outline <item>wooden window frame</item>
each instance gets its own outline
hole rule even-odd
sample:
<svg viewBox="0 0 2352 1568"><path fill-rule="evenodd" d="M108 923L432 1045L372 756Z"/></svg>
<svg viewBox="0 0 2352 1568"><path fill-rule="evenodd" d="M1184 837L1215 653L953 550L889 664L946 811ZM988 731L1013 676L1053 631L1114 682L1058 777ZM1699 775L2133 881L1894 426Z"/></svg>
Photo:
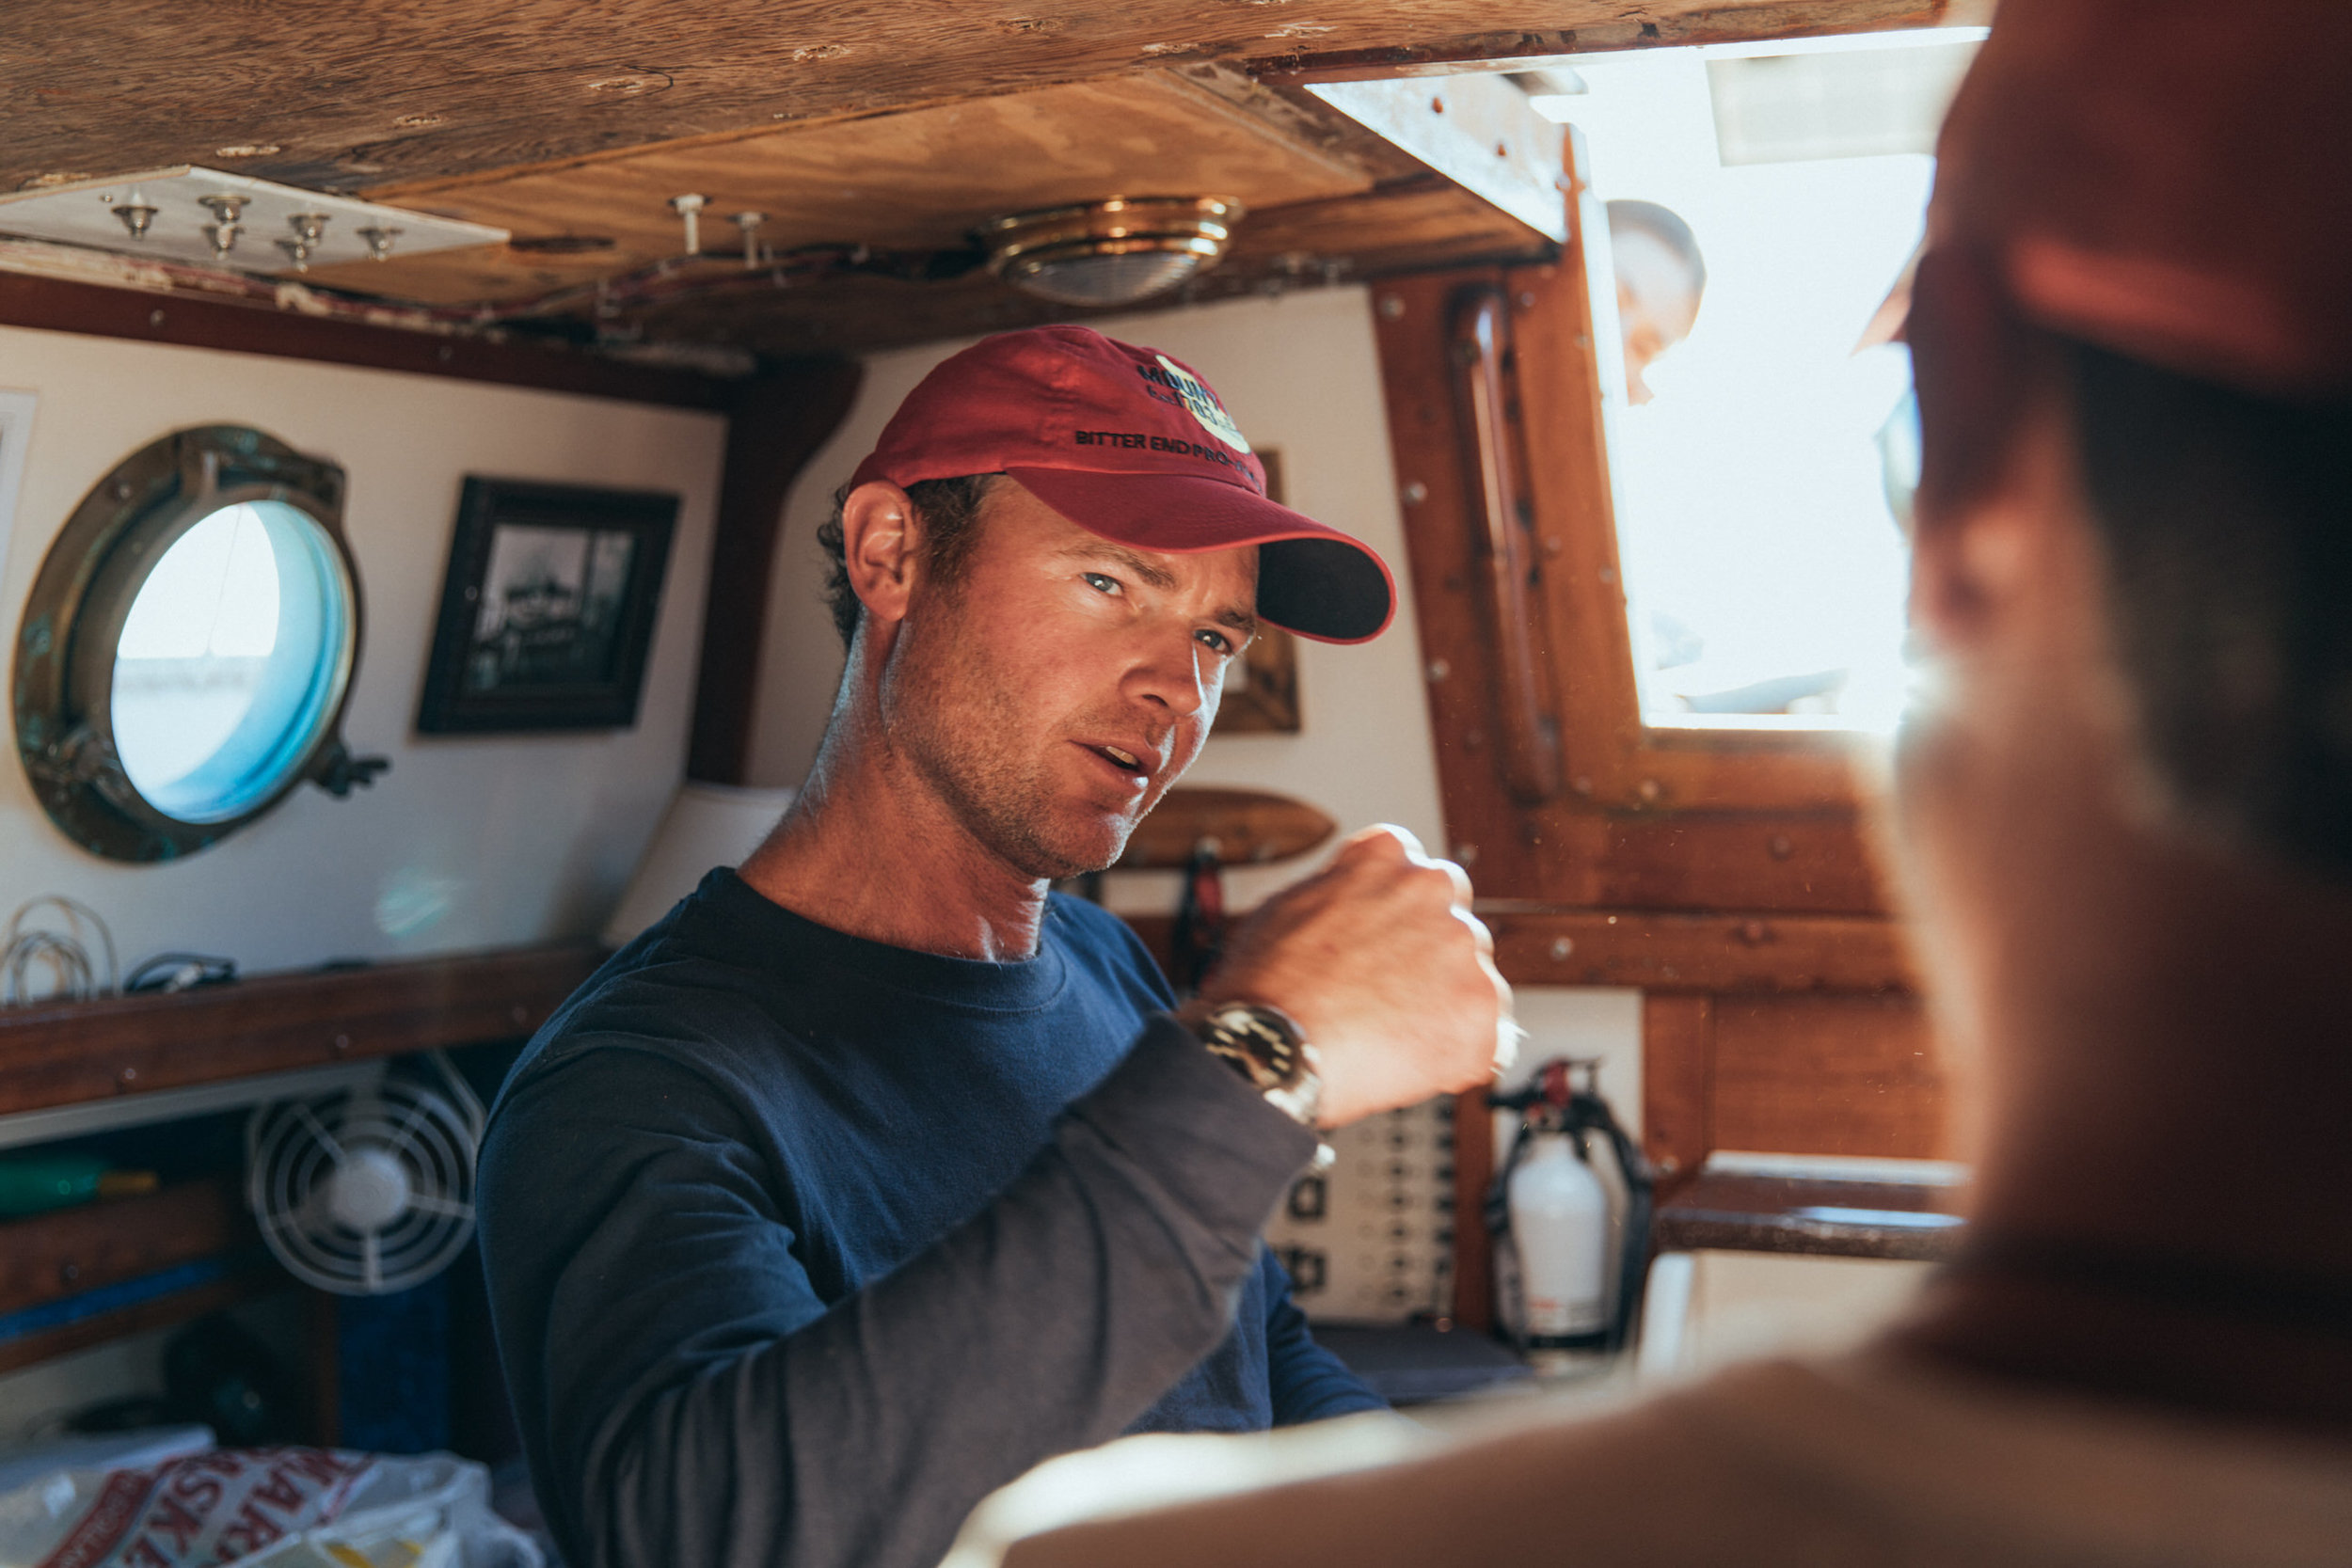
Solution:
<svg viewBox="0 0 2352 1568"><path fill-rule="evenodd" d="M1375 322L1451 851L1471 870L1502 972L1516 985L1629 985L1644 991L1643 1143L1667 1191L1692 1179L1722 1144L1827 1154L1942 1156L1946 1101L1904 938L1875 863L1860 767L1876 742L1837 731L1654 727L1644 721L1621 570L1608 440L1619 359L1598 349L1617 331L1613 294L1587 266L1583 237L1605 232L1605 213L1577 166L1583 148L1569 137L1570 240L1555 261L1394 277L1374 284ZM1455 1318L1473 1327L1490 1323L1486 1235L1476 1220L1492 1177L1488 1112L1476 1095L1457 1101Z"/></svg>

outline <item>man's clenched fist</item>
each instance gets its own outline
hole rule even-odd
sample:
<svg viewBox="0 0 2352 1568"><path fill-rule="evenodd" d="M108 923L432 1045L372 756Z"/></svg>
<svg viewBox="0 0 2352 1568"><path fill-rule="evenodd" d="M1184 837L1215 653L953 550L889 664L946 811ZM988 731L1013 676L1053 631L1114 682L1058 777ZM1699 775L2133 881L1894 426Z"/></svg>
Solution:
<svg viewBox="0 0 2352 1568"><path fill-rule="evenodd" d="M1513 1037L1510 988L1494 966L1490 933L1470 912L1471 884L1459 865L1429 857L1412 832L1383 824L1354 834L1321 871L1274 896L1242 926L1199 993L1204 1002L1247 1001L1275 1006L1290 1016L1320 1054L1323 1084L1319 1118L1327 1128L1489 1082L1499 1063L1499 1040Z"/></svg>

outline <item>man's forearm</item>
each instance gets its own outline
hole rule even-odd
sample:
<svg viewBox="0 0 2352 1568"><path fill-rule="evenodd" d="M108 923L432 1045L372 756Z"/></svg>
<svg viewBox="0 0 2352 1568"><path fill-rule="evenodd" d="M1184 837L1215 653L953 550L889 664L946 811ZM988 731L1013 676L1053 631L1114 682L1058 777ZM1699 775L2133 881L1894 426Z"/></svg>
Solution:
<svg viewBox="0 0 2352 1568"><path fill-rule="evenodd" d="M1062 1118L1051 1146L985 1210L905 1264L787 1338L750 1350L713 1372L635 1402L601 1433L588 1457L588 1521L600 1568L656 1563L790 1564L803 1568L929 1568L977 1499L1043 1458L1115 1436L1214 1347L1230 1327L1232 1293L1254 1264L1259 1228L1314 1143L1172 1024L1154 1022L1120 1069Z"/></svg>

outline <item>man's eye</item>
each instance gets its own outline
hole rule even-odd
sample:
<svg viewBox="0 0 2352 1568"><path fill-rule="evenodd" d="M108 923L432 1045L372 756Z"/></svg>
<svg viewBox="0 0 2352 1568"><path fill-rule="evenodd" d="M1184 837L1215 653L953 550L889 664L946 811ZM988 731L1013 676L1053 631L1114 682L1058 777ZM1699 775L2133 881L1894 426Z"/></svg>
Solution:
<svg viewBox="0 0 2352 1568"><path fill-rule="evenodd" d="M1121 584L1115 578L1104 574L1093 572L1083 572L1081 577L1089 586L1105 594L1116 594L1121 591Z"/></svg>
<svg viewBox="0 0 2352 1568"><path fill-rule="evenodd" d="M1230 657L1233 650L1232 642L1223 634L1205 628L1196 634L1197 640L1219 654Z"/></svg>

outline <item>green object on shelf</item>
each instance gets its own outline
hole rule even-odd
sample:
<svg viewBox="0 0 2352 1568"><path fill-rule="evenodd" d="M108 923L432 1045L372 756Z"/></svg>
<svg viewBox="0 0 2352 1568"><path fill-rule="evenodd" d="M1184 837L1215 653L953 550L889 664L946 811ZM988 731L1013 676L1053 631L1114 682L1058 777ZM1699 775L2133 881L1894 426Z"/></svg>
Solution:
<svg viewBox="0 0 2352 1568"><path fill-rule="evenodd" d="M103 1160L86 1156L47 1156L0 1162L0 1218L17 1218L77 1205L101 1197L131 1196L154 1190L158 1183L155 1172L118 1170Z"/></svg>

